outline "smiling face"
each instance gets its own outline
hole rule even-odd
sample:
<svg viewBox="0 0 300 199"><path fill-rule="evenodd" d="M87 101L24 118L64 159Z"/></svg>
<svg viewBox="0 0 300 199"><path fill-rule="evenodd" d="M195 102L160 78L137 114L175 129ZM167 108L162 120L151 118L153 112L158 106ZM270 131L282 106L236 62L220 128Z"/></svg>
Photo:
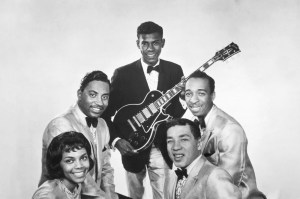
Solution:
<svg viewBox="0 0 300 199"><path fill-rule="evenodd" d="M62 169L64 174L63 183L70 191L73 191L76 186L84 181L89 170L90 165L88 155L85 148L80 148L82 149L75 149L75 151L65 152L63 152L62 157L62 161L61 159L60 165Z"/></svg>
<svg viewBox="0 0 300 199"><path fill-rule="evenodd" d="M159 55L160 57L161 49L164 47L165 39L163 39L159 33L153 33L149 34L141 34L139 35L139 39L135 42L137 42L137 45L141 52L143 61L147 64L151 66L154 66L158 61Z"/></svg>
<svg viewBox="0 0 300 199"><path fill-rule="evenodd" d="M203 78L191 78L186 82L185 87L185 100L189 109L193 114L194 115L200 117L204 116L205 117L212 107L213 105L213 101L215 97L215 92L211 93L208 80Z"/></svg>
<svg viewBox="0 0 300 199"><path fill-rule="evenodd" d="M81 110L86 116L93 117L100 117L106 108L107 108L109 99L109 84L106 82L94 80L94 81L89 82L87 86L85 87L83 91L79 90L78 91L77 96L78 94L78 104Z"/></svg>
<svg viewBox="0 0 300 199"><path fill-rule="evenodd" d="M195 139L194 135L192 133L189 125L180 126L182 125L171 126L167 131L167 147L168 153L170 157L174 163L176 167L183 168L185 168L193 162L200 154L200 137L199 139Z"/></svg>

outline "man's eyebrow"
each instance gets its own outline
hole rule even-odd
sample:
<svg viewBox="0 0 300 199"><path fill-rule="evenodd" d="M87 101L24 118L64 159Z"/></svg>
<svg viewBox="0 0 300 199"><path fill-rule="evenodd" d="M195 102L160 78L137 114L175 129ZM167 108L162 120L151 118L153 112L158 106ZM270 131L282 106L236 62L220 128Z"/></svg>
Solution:
<svg viewBox="0 0 300 199"><path fill-rule="evenodd" d="M188 134L183 134L179 136L180 138L187 137L192 137Z"/></svg>
<svg viewBox="0 0 300 199"><path fill-rule="evenodd" d="M110 93L108 93L110 92L101 94L101 96L105 96L108 95L109 97Z"/></svg>
<svg viewBox="0 0 300 199"><path fill-rule="evenodd" d="M72 156L68 156L68 155L63 158L64 159L70 158L74 159L74 157Z"/></svg>
<svg viewBox="0 0 300 199"><path fill-rule="evenodd" d="M92 89L87 91L90 92L98 93L98 92Z"/></svg>
<svg viewBox="0 0 300 199"><path fill-rule="evenodd" d="M86 151L85 153L84 153L79 157L82 157L88 155Z"/></svg>

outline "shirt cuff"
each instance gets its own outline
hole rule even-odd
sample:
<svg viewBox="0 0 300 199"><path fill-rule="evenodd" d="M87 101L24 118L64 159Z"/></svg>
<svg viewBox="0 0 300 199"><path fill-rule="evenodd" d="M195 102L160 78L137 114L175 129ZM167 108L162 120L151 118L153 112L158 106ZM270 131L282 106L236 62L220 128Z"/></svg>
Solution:
<svg viewBox="0 0 300 199"><path fill-rule="evenodd" d="M114 148L115 150L115 145L117 141L121 139L121 138L118 137L114 139L112 143L113 150Z"/></svg>

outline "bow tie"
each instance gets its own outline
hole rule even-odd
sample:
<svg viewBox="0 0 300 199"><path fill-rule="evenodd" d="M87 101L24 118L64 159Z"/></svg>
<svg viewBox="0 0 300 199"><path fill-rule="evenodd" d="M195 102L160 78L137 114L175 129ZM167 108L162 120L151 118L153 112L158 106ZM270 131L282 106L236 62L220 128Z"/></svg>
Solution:
<svg viewBox="0 0 300 199"><path fill-rule="evenodd" d="M149 66L147 67L147 71L148 75L152 70L154 70L158 72L159 72L159 65L158 65L154 67L153 66Z"/></svg>
<svg viewBox="0 0 300 199"><path fill-rule="evenodd" d="M178 176L178 180L183 179L183 175L184 176L187 178L188 177L187 170L186 168L182 169L177 168L179 169L175 170L176 175Z"/></svg>
<svg viewBox="0 0 300 199"><path fill-rule="evenodd" d="M195 124L201 127L201 129L207 128L206 127L206 123L205 125L204 117L200 117L200 118L197 119L199 120L195 119L194 122Z"/></svg>
<svg viewBox="0 0 300 199"><path fill-rule="evenodd" d="M95 128L96 128L98 123L98 119L94 117L86 117L85 120L86 118L87 126L90 127L91 127L91 125Z"/></svg>

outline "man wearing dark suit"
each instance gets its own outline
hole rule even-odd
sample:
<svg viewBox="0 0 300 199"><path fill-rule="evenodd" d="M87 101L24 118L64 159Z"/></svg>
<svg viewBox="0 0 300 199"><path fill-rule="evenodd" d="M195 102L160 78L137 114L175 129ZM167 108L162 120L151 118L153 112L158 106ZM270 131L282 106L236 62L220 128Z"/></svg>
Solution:
<svg viewBox="0 0 300 199"><path fill-rule="evenodd" d="M174 63L160 59L159 58L161 51L165 43L163 36L163 28L152 22L145 22L140 25L137 30L137 35L138 39L136 43L142 54L142 58L127 65L116 69L112 78L112 87L109 105L105 113L107 118L107 122L110 123L110 118L123 106L129 104L137 104L142 103L147 93L151 90L157 90L164 92L171 88L176 84L180 82L183 72L180 66ZM134 148L126 139L129 135L120 129L112 122L111 127L111 139L112 145L116 147L120 152L122 156L122 162L125 169L128 186L129 196L135 199L143 197L144 192L143 179L145 178L147 169L153 192L153 197L158 199L163 197L163 188L165 176L169 173L169 168L162 156L161 150L159 148L159 131L153 144L144 151L137 153ZM174 117L181 117L185 111L179 101L179 97L175 97L167 108L167 112Z"/></svg>
<svg viewBox="0 0 300 199"><path fill-rule="evenodd" d="M197 71L191 75L189 80L185 83L185 98L188 108L196 118L201 121L203 127L206 126L206 128L202 130L204 140L209 140L204 143L203 154L211 163L224 169L233 177L234 184L239 187L243 199L260 199L265 198L264 194L260 192L257 188L255 175L253 167L247 153L247 143L248 143L246 135L241 125L236 120L213 104L215 96L215 80L203 72Z"/></svg>
<svg viewBox="0 0 300 199"><path fill-rule="evenodd" d="M172 159L177 170L171 173L169 177L166 178L165 189L165 199L221 199L241 199L241 193L238 188L233 183L232 177L223 169L215 166L208 161L205 157L201 155L201 139L199 126L187 119L181 118L168 121L167 123L166 140L168 153L171 159Z"/></svg>

